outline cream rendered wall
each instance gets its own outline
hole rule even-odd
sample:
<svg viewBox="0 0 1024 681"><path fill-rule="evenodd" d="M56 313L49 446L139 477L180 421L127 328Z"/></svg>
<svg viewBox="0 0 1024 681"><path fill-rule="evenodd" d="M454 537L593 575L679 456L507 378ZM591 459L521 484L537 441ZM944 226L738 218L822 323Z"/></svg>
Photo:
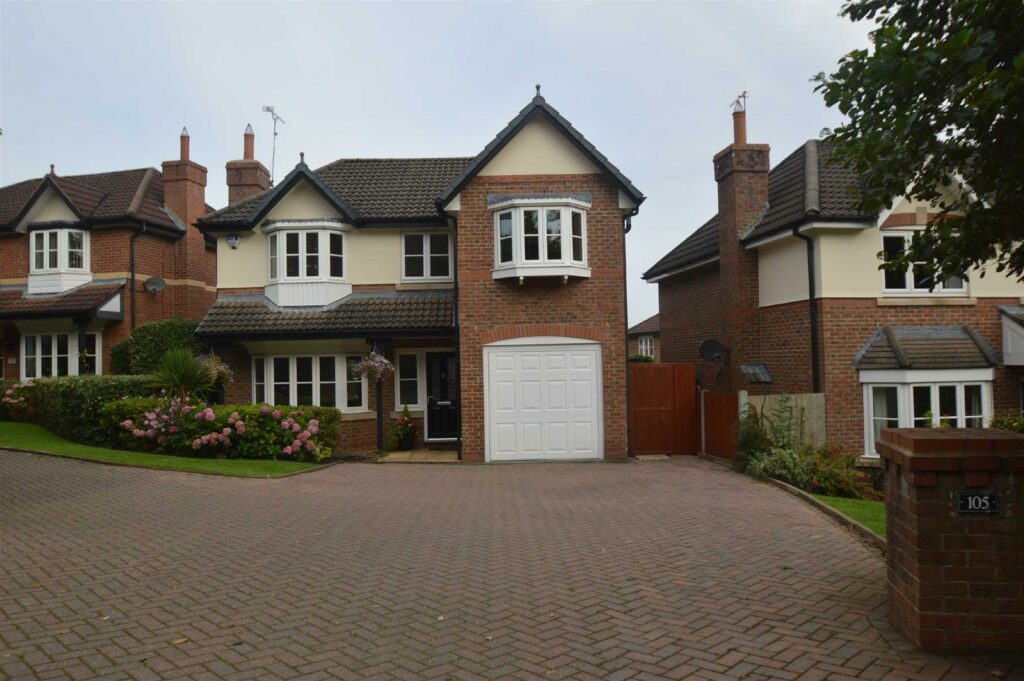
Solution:
<svg viewBox="0 0 1024 681"><path fill-rule="evenodd" d="M758 249L759 301L760 307L764 307L808 299L806 248L805 243L795 238L786 238L764 245Z"/></svg>
<svg viewBox="0 0 1024 681"><path fill-rule="evenodd" d="M258 228L251 232L247 231L238 231L239 241L236 249L231 249L227 242L227 234L218 234L217 257L217 276L218 288L255 288L262 287L267 283L268 271L267 236Z"/></svg>
<svg viewBox="0 0 1024 681"><path fill-rule="evenodd" d="M17 227L20 231L29 224L38 222L61 221L74 221L78 219L67 205L52 188L48 187L43 194L38 198L21 222Z"/></svg>
<svg viewBox="0 0 1024 681"><path fill-rule="evenodd" d="M296 219L339 218L343 217L310 185L304 180L291 189L286 196L281 199L267 215L267 219L273 220L284 219Z"/></svg>
<svg viewBox="0 0 1024 681"><path fill-rule="evenodd" d="M478 174L483 175L592 174L602 172L559 131L546 120L538 117L525 126Z"/></svg>
<svg viewBox="0 0 1024 681"><path fill-rule="evenodd" d="M354 230L348 233L347 242L349 253L352 257L347 258L348 281L355 285L378 284L398 284L401 279L401 234L399 230L369 228Z"/></svg>

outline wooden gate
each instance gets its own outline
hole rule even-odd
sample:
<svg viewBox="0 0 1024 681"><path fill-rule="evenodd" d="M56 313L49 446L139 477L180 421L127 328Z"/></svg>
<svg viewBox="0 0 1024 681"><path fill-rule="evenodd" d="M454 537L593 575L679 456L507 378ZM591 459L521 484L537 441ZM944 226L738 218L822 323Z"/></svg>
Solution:
<svg viewBox="0 0 1024 681"><path fill-rule="evenodd" d="M696 454L699 448L699 411L696 399L695 368L693 364L679 363L631 363L629 367L632 420L632 455L668 454L673 455Z"/></svg>
<svg viewBox="0 0 1024 681"><path fill-rule="evenodd" d="M737 393L728 392L702 391L700 397L702 401L704 453L730 461L735 456L739 416L739 401Z"/></svg>

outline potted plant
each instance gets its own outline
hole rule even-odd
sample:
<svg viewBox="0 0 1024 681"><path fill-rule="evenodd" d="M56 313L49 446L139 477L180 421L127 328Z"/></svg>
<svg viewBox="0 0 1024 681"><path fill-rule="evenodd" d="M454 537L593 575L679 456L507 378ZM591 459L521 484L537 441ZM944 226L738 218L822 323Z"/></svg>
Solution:
<svg viewBox="0 0 1024 681"><path fill-rule="evenodd" d="M391 432L390 437L392 448L401 451L408 451L414 449L415 441L416 427L415 422L411 416L407 405L403 405L402 413Z"/></svg>

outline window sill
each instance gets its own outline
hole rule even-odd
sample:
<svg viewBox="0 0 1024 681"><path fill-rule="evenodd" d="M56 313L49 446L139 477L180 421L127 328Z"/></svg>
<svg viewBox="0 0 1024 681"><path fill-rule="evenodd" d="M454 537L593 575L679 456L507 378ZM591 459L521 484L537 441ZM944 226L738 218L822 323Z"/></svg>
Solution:
<svg viewBox="0 0 1024 681"><path fill-rule="evenodd" d="M494 268L491 273L494 280L533 277L556 277L591 278L591 268L581 265L549 264L523 265L506 265Z"/></svg>
<svg viewBox="0 0 1024 681"><path fill-rule="evenodd" d="M924 306L977 306L977 299L972 297L955 295L928 295L912 296L903 295L899 296L887 296L878 298L876 302L879 307Z"/></svg>
<svg viewBox="0 0 1024 681"><path fill-rule="evenodd" d="M368 410L356 411L348 411L340 410L342 421L371 420L376 418L376 413Z"/></svg>
<svg viewBox="0 0 1024 681"><path fill-rule="evenodd" d="M425 279L421 280L413 279L404 279L396 286L396 290L440 290L453 288L453 279L448 279L441 280L439 279Z"/></svg>

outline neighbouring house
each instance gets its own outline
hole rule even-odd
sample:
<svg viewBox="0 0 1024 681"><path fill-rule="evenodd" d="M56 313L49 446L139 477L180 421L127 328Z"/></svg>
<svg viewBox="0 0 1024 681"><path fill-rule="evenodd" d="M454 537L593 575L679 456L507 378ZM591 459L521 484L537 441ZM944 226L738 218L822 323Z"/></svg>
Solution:
<svg viewBox="0 0 1024 681"><path fill-rule="evenodd" d="M277 185L268 190L265 170L248 151L236 176L251 179L228 207L200 218L200 229L219 240L218 298L198 329L235 370L228 400L275 404L336 406L342 413L341 451L373 450L378 386L357 374L356 365L374 347L394 363L396 375L383 383L380 397L390 420L406 405L418 423L418 437L433 446L458 447L464 461L624 458L627 451L624 249L628 221L644 199L640 191L539 94L475 157L340 159L313 170L303 160Z"/></svg>
<svg viewBox="0 0 1024 681"><path fill-rule="evenodd" d="M57 175L53 166L45 176L0 188L0 348L3 368L0 377L11 379L109 373L111 347L128 337L135 325L170 317L202 318L216 296L216 243L199 232L194 225L197 218L212 209L204 202L207 169L189 159L189 136L182 131L179 160L163 162L161 170L145 168L72 176Z"/></svg>
<svg viewBox="0 0 1024 681"><path fill-rule="evenodd" d="M652 358L656 362L660 362L659 315L656 314L628 329L628 356L643 356Z"/></svg>
<svg viewBox="0 0 1024 681"><path fill-rule="evenodd" d="M768 145L746 143L745 110L734 114L734 142L713 158L718 190L718 212L642 275L658 285L662 360L695 362L704 388L760 394L824 393L827 438L872 459L880 428L947 425L959 427L982 426L995 414L1020 410L1024 361L1024 285L996 271L974 271L933 284L921 271L880 272L878 253L903 251L912 234L936 218L937 208L900 196L881 214L864 214L855 207L856 176L830 156L828 144L810 139L770 170Z"/></svg>

